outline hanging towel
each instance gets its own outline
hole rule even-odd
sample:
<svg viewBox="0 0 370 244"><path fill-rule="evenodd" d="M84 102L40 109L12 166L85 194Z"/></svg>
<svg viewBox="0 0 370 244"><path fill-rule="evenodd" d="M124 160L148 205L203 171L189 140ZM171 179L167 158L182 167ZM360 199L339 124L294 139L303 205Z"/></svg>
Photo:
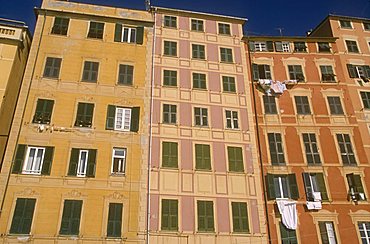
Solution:
<svg viewBox="0 0 370 244"><path fill-rule="evenodd" d="M289 229L294 230L297 228L297 215L296 202L294 201L280 200L275 201L277 202L278 208L282 218L282 222L285 226L285 227Z"/></svg>
<svg viewBox="0 0 370 244"><path fill-rule="evenodd" d="M320 201L315 202L309 201L307 201L306 204L308 210L313 210L322 209L322 205Z"/></svg>
<svg viewBox="0 0 370 244"><path fill-rule="evenodd" d="M286 85L282 83L279 81L274 81L271 85L271 89L276 93L281 94L286 90L287 90Z"/></svg>
<svg viewBox="0 0 370 244"><path fill-rule="evenodd" d="M321 192L313 192L313 197L315 202L320 201L322 200L321 196Z"/></svg>

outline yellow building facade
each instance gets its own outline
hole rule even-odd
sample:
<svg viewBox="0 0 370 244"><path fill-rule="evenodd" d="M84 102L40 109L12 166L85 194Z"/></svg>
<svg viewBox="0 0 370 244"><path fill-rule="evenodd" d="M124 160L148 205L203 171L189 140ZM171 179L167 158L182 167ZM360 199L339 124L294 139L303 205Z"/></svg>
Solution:
<svg viewBox="0 0 370 244"><path fill-rule="evenodd" d="M16 105L26 63L31 43L31 36L25 23L6 19L0 19L0 163L2 160L9 136L12 120L12 116L15 110Z"/></svg>
<svg viewBox="0 0 370 244"><path fill-rule="evenodd" d="M28 239L34 243L97 243L116 242L143 243L145 237L146 213L146 185L148 153L148 128L150 109L150 85L153 21L149 12L52 0L44 0L40 9L36 9L37 21L31 51L22 86L1 174L1 207L0 230L4 244Z"/></svg>

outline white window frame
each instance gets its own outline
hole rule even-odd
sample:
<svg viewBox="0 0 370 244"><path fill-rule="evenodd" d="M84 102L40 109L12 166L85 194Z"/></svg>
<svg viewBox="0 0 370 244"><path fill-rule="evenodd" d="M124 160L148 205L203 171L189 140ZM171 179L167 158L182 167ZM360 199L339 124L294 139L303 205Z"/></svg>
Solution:
<svg viewBox="0 0 370 244"><path fill-rule="evenodd" d="M194 107L194 124L195 126L208 127L209 125L208 112L208 108L200 107ZM196 109L199 109L200 111L199 118L200 116L200 124L198 125L196 124L196 120L197 116L196 113ZM203 109L207 110L206 111L206 115L204 114L203 113ZM204 120L208 121L207 122L206 126L204 123L205 122Z"/></svg>
<svg viewBox="0 0 370 244"><path fill-rule="evenodd" d="M89 150L79 150L79 158L77 168L77 172L76 176L79 177L86 177L87 165L88 164ZM84 162L81 161L82 157L82 153L86 153L86 157Z"/></svg>
<svg viewBox="0 0 370 244"><path fill-rule="evenodd" d="M127 149L125 148L113 148L112 157L112 162L111 173L114 174L124 175L126 172L125 173L126 167L126 163ZM116 173L114 170L114 160L117 159L119 160L118 165L118 170ZM116 151L122 151L124 152L124 156L116 155L115 154Z"/></svg>
<svg viewBox="0 0 370 244"><path fill-rule="evenodd" d="M44 160L45 150L47 150L43 147L36 147L31 146L27 147L27 152L24 165L23 166L22 173L25 174L31 174L40 175L41 173L43 162ZM29 160L30 152L31 150L35 150L34 158L33 159L31 163L29 165ZM42 151L41 159L39 165L37 165L37 158L38 153L41 149Z"/></svg>
<svg viewBox="0 0 370 244"><path fill-rule="evenodd" d="M267 51L267 46L266 42L256 42L254 43L255 49L255 51Z"/></svg>
<svg viewBox="0 0 370 244"><path fill-rule="evenodd" d="M232 110L225 110L226 124L226 128L231 129L239 129L240 127L238 117L238 111ZM227 121L228 121L231 120L231 128L227 127ZM230 111L231 112L231 116L229 119L227 116L227 111ZM233 113L236 112L236 117L233 116ZM238 126L236 128L235 123L236 122Z"/></svg>
<svg viewBox="0 0 370 244"><path fill-rule="evenodd" d="M131 125L131 116L132 112L131 109L128 108L116 107L115 116L114 130L123 131L130 131ZM121 110L121 114L120 112Z"/></svg>
<svg viewBox="0 0 370 244"><path fill-rule="evenodd" d="M137 32L136 28L130 27L128 27L122 26L122 29L121 42L130 43L136 43ZM125 30L128 30L127 40L124 40L124 36ZM133 30L135 34L134 39L135 40L131 41L131 37Z"/></svg>
<svg viewBox="0 0 370 244"><path fill-rule="evenodd" d="M283 52L290 52L290 43L288 42L282 42L282 48Z"/></svg>
<svg viewBox="0 0 370 244"><path fill-rule="evenodd" d="M325 222L325 226L326 232L329 242L329 244L337 244L335 232L335 228L333 222L329 221L323 221ZM327 228L330 227L331 229ZM320 235L322 234L321 232Z"/></svg>
<svg viewBox="0 0 370 244"><path fill-rule="evenodd" d="M365 223L369 221L360 221L359 220L358 225L360 236L361 241L365 240L368 243L366 244L370 244L370 235L367 234L368 231L370 231L370 229L366 229L366 227ZM361 236L361 232L364 232L365 236L363 237ZM360 224L359 222L361 222L361 226Z"/></svg>
<svg viewBox="0 0 370 244"><path fill-rule="evenodd" d="M290 197L289 190L289 185L288 178L285 176L278 176L276 177L274 177L274 182L275 184L275 179L277 178L278 180L280 197L276 197L276 200L277 199L288 199ZM286 191L287 196L284 195L283 185L282 181L283 179L283 177L286 182L287 186L287 193ZM276 192L275 191L275 196L276 196Z"/></svg>

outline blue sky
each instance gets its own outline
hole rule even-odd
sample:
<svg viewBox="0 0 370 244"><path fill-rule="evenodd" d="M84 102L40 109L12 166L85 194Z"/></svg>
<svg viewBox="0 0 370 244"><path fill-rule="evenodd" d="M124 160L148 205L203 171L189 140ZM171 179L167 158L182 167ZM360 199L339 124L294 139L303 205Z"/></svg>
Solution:
<svg viewBox="0 0 370 244"><path fill-rule="evenodd" d="M278 1L274 0L191 0L151 0L152 5L166 7L213 13L248 18L245 28L248 34L257 35L279 35L279 28L283 28L283 34L293 36L301 36L321 22L329 13L334 14L370 18L370 0L311 0L307 1L293 0ZM24 21L30 28L32 32L35 24L35 16L33 11L33 7L40 6L42 0L0 0L0 18L6 18ZM129 8L140 9L144 9L144 0L72 0L74 1Z"/></svg>

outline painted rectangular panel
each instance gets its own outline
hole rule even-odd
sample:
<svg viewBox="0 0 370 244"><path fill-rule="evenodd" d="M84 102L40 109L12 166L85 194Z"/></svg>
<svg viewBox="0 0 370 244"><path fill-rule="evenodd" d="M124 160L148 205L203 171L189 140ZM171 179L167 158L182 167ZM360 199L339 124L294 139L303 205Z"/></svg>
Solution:
<svg viewBox="0 0 370 244"><path fill-rule="evenodd" d="M261 233L260 228L260 223L258 209L257 200L250 200L251 217L252 227L252 233L258 234L256 233Z"/></svg>
<svg viewBox="0 0 370 244"><path fill-rule="evenodd" d="M209 72L208 79L209 90L213 92L221 92L221 88L220 77L219 73L213 72Z"/></svg>
<svg viewBox="0 0 370 244"><path fill-rule="evenodd" d="M189 30L189 19L188 17L184 17L178 16L178 21L179 29L184 30Z"/></svg>
<svg viewBox="0 0 370 244"><path fill-rule="evenodd" d="M212 115L211 120L212 128L215 129L223 129L223 121L222 117L223 115L224 117L222 108L218 106L211 106L210 110Z"/></svg>
<svg viewBox="0 0 370 244"><path fill-rule="evenodd" d="M180 106L180 125L183 126L189 126L189 128L192 124L192 108L190 103L181 103Z"/></svg>
<svg viewBox="0 0 370 244"><path fill-rule="evenodd" d="M230 184L229 185L231 189L231 194L240 195L245 195L247 194L246 187L246 180L244 176L231 175L229 176L229 180Z"/></svg>
<svg viewBox="0 0 370 244"><path fill-rule="evenodd" d="M185 58L189 59L190 57L190 45L189 41L185 40L180 40L179 43L180 47L179 45L179 53L181 58Z"/></svg>
<svg viewBox="0 0 370 244"><path fill-rule="evenodd" d="M238 37L240 36L239 29L239 25L237 24L232 24L232 35Z"/></svg>
<svg viewBox="0 0 370 244"><path fill-rule="evenodd" d="M244 161L246 166L247 173L253 174L254 173L254 169L253 162L252 154L251 150L252 150L250 145L246 145L248 146L245 146L245 151L244 155L245 157Z"/></svg>
<svg viewBox="0 0 370 244"><path fill-rule="evenodd" d="M206 20L205 23L206 27L205 25L206 29L205 27L207 33L217 34L217 28L216 21L210 20Z"/></svg>
<svg viewBox="0 0 370 244"><path fill-rule="evenodd" d="M160 162L160 139L156 137L153 137L152 140L152 160L151 164L153 168L154 167L159 168Z"/></svg>
<svg viewBox="0 0 370 244"><path fill-rule="evenodd" d="M246 109L241 109L240 112L240 119L241 129L245 131L249 131L248 117L248 113Z"/></svg>
<svg viewBox="0 0 370 244"><path fill-rule="evenodd" d="M182 191L185 192L193 192L193 174L189 173L183 173L182 176Z"/></svg>
<svg viewBox="0 0 370 244"><path fill-rule="evenodd" d="M163 172L163 170L160 174L161 191L168 192L178 192L179 190L179 177L178 172Z"/></svg>
<svg viewBox="0 0 370 244"><path fill-rule="evenodd" d="M219 54L218 45L210 43L207 43L207 60L213 62L217 62L219 61L218 54Z"/></svg>
<svg viewBox="0 0 370 244"><path fill-rule="evenodd" d="M156 26L161 27L163 22L163 15L161 14L157 14L155 19L156 23Z"/></svg>
<svg viewBox="0 0 370 244"><path fill-rule="evenodd" d="M193 166L193 159L192 144L190 140L181 140L181 161L180 159L181 164L181 168L184 170L192 170Z"/></svg>
<svg viewBox="0 0 370 244"><path fill-rule="evenodd" d="M180 91L180 99L183 100L190 100L191 96L191 95L190 91Z"/></svg>
<svg viewBox="0 0 370 244"><path fill-rule="evenodd" d="M256 191L255 178L252 176L248 176L248 181L249 191L249 195L254 196L256 196Z"/></svg>
<svg viewBox="0 0 370 244"><path fill-rule="evenodd" d="M153 114L153 124L159 124L161 122L160 119L160 113L158 112L154 113ZM161 107L160 107L161 105L159 100L155 100L154 99L153 104L154 111L161 111Z"/></svg>
<svg viewBox="0 0 370 244"><path fill-rule="evenodd" d="M157 86L161 86L163 82L162 73L163 75L163 69L162 71L161 67L156 66L154 70L154 84Z"/></svg>
<svg viewBox="0 0 370 244"><path fill-rule="evenodd" d="M222 172L226 173L226 165L227 161L225 153L225 148L224 143L218 142L213 142L213 148L212 146L213 151L213 155L214 161L213 159L214 168L216 172Z"/></svg>
<svg viewBox="0 0 370 244"><path fill-rule="evenodd" d="M202 193L206 193L210 194L213 193L213 183L212 176L207 174L198 174L200 173L196 174L195 173L196 191Z"/></svg>
<svg viewBox="0 0 370 244"><path fill-rule="evenodd" d="M227 194L227 180L226 175L217 175L215 176L216 182L216 194Z"/></svg>
<svg viewBox="0 0 370 244"><path fill-rule="evenodd" d="M157 171L151 171L150 182L151 182L150 186L151 190L158 190L159 185L158 183L158 179L159 181L158 176L159 176Z"/></svg>
<svg viewBox="0 0 370 244"><path fill-rule="evenodd" d="M244 94L246 93L245 88L246 90L245 85L245 80L243 75L237 75L236 79L237 83L237 88L238 92Z"/></svg>
<svg viewBox="0 0 370 244"><path fill-rule="evenodd" d="M241 49L239 47L235 47L237 48L234 48L234 53L235 63L238 64L242 64Z"/></svg>
<svg viewBox="0 0 370 244"><path fill-rule="evenodd" d="M225 232L229 233L230 231L230 226L229 207L229 203L228 199L222 198L218 198L216 199L217 215L217 219L218 231L221 232Z"/></svg>
<svg viewBox="0 0 370 244"><path fill-rule="evenodd" d="M195 219L194 206L194 198L189 196L185 196L181 197L181 208L182 212L181 216L185 216L181 218L180 219L182 223L182 231L195 231L194 224Z"/></svg>
<svg viewBox="0 0 370 244"><path fill-rule="evenodd" d="M150 221L150 227L151 231L158 231L159 229L159 195L153 194L151 194L150 199L150 212L151 216Z"/></svg>
<svg viewBox="0 0 370 244"><path fill-rule="evenodd" d="M156 40L155 53L158 55L163 55L162 50L162 39L161 37L157 37Z"/></svg>
<svg viewBox="0 0 370 244"><path fill-rule="evenodd" d="M191 89L192 85L191 84L191 73L189 69L180 69L179 84L180 88Z"/></svg>

